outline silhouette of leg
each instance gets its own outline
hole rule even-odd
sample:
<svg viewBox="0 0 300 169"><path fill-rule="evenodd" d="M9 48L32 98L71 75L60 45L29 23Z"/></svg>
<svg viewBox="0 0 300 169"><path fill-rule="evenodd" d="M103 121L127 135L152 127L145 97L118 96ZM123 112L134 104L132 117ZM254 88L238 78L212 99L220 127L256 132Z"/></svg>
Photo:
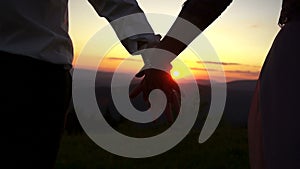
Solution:
<svg viewBox="0 0 300 169"><path fill-rule="evenodd" d="M3 123L5 131L4 138L4 160L6 168L39 169L50 169L54 167L62 132L63 132L65 116L71 93L71 78L69 72L60 66L32 59L28 57L1 53L0 61L2 65L0 71L2 80L1 85L1 98L5 101L1 103L1 111Z"/></svg>

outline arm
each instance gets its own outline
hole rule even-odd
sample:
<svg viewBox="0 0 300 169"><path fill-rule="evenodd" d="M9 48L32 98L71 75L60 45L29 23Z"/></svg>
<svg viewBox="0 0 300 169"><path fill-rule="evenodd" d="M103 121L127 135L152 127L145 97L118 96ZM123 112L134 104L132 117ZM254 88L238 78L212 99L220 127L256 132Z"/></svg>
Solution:
<svg viewBox="0 0 300 169"><path fill-rule="evenodd" d="M137 13L143 13L142 9L140 8L135 0L88 0L89 2L94 8L99 15L99 16L104 17L110 22L124 16Z"/></svg>
<svg viewBox="0 0 300 169"><path fill-rule="evenodd" d="M158 35L154 35L153 29L148 22L146 17L143 12L143 11L135 0L88 0L89 2L94 8L99 15L99 16L104 17L109 21L116 34L128 52L132 54L137 51L142 49L156 45L159 41L161 37ZM134 17L125 17L133 14L135 14Z"/></svg>
<svg viewBox="0 0 300 169"><path fill-rule="evenodd" d="M172 112L171 108L175 107L175 111L178 112L180 105L180 100L181 94L176 82L170 77L169 72L172 67L170 63L203 31L217 18L218 18L232 1L233 0L187 0L174 23L166 35L154 50L142 54L145 65L141 71L135 77L144 77L142 81L135 89L131 91L130 96L132 99L142 92L146 102L148 102L149 93L154 89L160 89L164 91L168 99L168 104L165 112ZM174 38L180 36L179 40Z"/></svg>
<svg viewBox="0 0 300 169"><path fill-rule="evenodd" d="M190 43L203 31L216 19L220 16L223 11L227 8L232 1L233 0L187 0L184 4L183 8L178 16L179 17L191 23L196 26L199 30L198 32L192 32L192 35L188 37L190 38L187 43ZM159 48L168 50L176 55L179 55L187 46L176 40L170 37L169 34L173 34L176 32L181 32L181 33L185 32L185 28L184 23L177 19L173 25L170 29L165 38L164 38L159 46ZM171 44L177 46L175 47L170 48Z"/></svg>
<svg viewBox="0 0 300 169"><path fill-rule="evenodd" d="M184 4L182 9L176 20L166 35L161 42L156 48L170 52L170 54L162 56L157 57L156 53L151 55L151 54L143 56L144 62L153 67L159 67L163 70L168 72L171 68L170 62L176 58L193 40L213 22L218 18L221 14L230 4L233 0L187 0ZM179 36L184 37L179 40L172 38ZM191 28L191 24L195 26L194 28ZM143 68L147 70L147 67ZM189 28L189 30L186 29Z"/></svg>

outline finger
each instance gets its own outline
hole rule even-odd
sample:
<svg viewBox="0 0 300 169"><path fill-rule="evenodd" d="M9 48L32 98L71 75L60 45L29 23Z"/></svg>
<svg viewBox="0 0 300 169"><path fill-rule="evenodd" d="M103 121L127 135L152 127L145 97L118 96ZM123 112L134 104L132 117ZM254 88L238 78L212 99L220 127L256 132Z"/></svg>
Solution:
<svg viewBox="0 0 300 169"><path fill-rule="evenodd" d="M146 88L148 87L145 87L143 91L143 98L147 106L150 107L151 105L149 100L149 96L151 91Z"/></svg>
<svg viewBox="0 0 300 169"><path fill-rule="evenodd" d="M121 41L122 44L130 54L137 55L139 54L135 52L139 51L138 50L138 46L137 42L129 38L127 38Z"/></svg>
<svg viewBox="0 0 300 169"><path fill-rule="evenodd" d="M172 104L173 113L174 111L177 115L180 111L181 104L180 97L175 90L173 93L171 104Z"/></svg>
<svg viewBox="0 0 300 169"><path fill-rule="evenodd" d="M156 41L161 41L159 40L163 37L159 34L157 34L155 35Z"/></svg>
<svg viewBox="0 0 300 169"><path fill-rule="evenodd" d="M164 88L165 93L166 93L168 101L167 99L167 101L170 106L171 106L169 111L173 113L174 111L177 114L179 112L180 108L180 93L179 95L175 89L168 88Z"/></svg>
<svg viewBox="0 0 300 169"><path fill-rule="evenodd" d="M178 98L180 99L182 95L183 97L184 95L184 93L182 93L178 84L174 81L172 81L170 85L172 89L174 89L176 92Z"/></svg>
<svg viewBox="0 0 300 169"><path fill-rule="evenodd" d="M138 50L146 49L148 46L148 42L146 41L139 41L137 42L138 46L137 44L138 48Z"/></svg>
<svg viewBox="0 0 300 169"><path fill-rule="evenodd" d="M169 103L168 103L165 110L165 114L166 118L169 123L173 123L174 119L172 109L172 105Z"/></svg>
<svg viewBox="0 0 300 169"><path fill-rule="evenodd" d="M176 89L176 92L180 94L180 89L177 83L173 80L172 80L170 84L171 85L171 89L172 87L175 91Z"/></svg>
<svg viewBox="0 0 300 169"><path fill-rule="evenodd" d="M139 78L144 76L145 74L145 70L142 70L138 72L135 76L136 77L138 77Z"/></svg>
<svg viewBox="0 0 300 169"><path fill-rule="evenodd" d="M140 94L143 90L143 82L142 82L130 92L129 96L131 99L134 98Z"/></svg>

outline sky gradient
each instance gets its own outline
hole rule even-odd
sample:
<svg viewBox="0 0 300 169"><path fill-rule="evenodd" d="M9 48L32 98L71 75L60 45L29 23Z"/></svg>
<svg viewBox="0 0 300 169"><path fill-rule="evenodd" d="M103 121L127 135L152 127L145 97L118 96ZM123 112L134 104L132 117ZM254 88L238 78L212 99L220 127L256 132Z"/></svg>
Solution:
<svg viewBox="0 0 300 169"><path fill-rule="evenodd" d="M276 35L280 28L277 24L281 7L281 0L235 0L218 19L207 28L203 33L213 46L220 59L220 62L216 62L205 60L200 63L185 57L185 61L191 68L194 73L198 72L205 71L203 65L224 65L225 73L229 81L234 80L253 79L257 79L264 60ZM99 17L87 0L70 0L69 5L70 35L73 41L75 57L74 64L76 63L76 58L80 53L90 38L99 30L108 24L105 18ZM157 13L177 16L184 1L180 0L137 0L141 7L145 13ZM117 45L111 55L106 57L110 62L103 63L108 71L122 59L124 52L121 45ZM182 73L179 71L176 73L179 77L183 77ZM219 71L212 68L205 66L212 71ZM203 78L205 73L199 73ZM140 62L140 60L136 60L135 63ZM187 48L186 53L190 53Z"/></svg>

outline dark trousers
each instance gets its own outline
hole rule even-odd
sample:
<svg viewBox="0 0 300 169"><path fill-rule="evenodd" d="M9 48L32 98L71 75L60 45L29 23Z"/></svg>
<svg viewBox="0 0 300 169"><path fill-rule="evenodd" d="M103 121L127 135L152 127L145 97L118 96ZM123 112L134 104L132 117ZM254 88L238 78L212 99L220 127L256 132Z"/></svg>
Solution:
<svg viewBox="0 0 300 169"><path fill-rule="evenodd" d="M1 140L3 141L1 154L1 166L7 169L13 168L28 169L50 169L54 167L55 162L59 147L60 140L63 132L67 108L71 98L71 83L72 79L69 70L66 70L63 65L53 64L28 57L0 52L0 75L1 81L0 86L1 100L0 104L1 118L1 131L2 129Z"/></svg>

